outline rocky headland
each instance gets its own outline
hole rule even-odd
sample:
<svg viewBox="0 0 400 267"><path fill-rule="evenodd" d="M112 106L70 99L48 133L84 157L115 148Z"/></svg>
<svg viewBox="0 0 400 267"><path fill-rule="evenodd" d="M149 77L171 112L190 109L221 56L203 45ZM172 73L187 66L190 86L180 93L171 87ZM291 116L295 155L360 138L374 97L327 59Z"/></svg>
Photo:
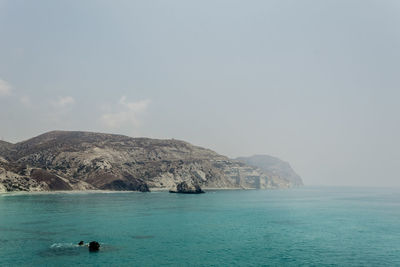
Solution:
<svg viewBox="0 0 400 267"><path fill-rule="evenodd" d="M159 190L176 189L182 182L198 185L203 189L212 188L237 189L262 189L285 188L302 185L301 179L296 177L285 168L280 171L280 165L275 163L269 169L259 165L248 162L242 158L238 160L232 160L213 151L178 140L163 140L144 138L135 138L119 135L84 132L53 131L16 144L0 141L0 192L23 191L95 190L138 191L146 192L152 189Z"/></svg>
<svg viewBox="0 0 400 267"><path fill-rule="evenodd" d="M244 163L251 166L259 168L263 172L270 176L281 177L279 178L288 182L294 186L302 186L303 184L301 177L293 170L289 163L281 160L281 159L267 155L256 155L249 157L242 157L236 158L236 160Z"/></svg>

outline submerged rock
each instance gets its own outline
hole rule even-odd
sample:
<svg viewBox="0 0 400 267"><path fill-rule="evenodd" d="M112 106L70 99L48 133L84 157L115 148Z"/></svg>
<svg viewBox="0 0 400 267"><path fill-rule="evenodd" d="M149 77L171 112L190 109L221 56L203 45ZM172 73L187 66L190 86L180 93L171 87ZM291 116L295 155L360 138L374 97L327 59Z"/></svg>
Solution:
<svg viewBox="0 0 400 267"><path fill-rule="evenodd" d="M176 185L176 190L172 190L168 191L171 193L175 193L192 194L196 194L205 193L198 184L189 184L185 181L182 182Z"/></svg>

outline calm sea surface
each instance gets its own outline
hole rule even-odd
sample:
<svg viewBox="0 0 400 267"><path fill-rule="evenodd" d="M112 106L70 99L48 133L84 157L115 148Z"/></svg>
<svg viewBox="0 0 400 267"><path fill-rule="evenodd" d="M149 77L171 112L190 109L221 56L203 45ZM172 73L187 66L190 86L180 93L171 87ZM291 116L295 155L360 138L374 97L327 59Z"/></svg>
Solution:
<svg viewBox="0 0 400 267"><path fill-rule="evenodd" d="M76 265L151 266L167 265L174 266L311 266L331 265L352 266L400 266L400 189L336 188L304 188L299 189L266 191L257 190L241 191L212 191L199 195L170 194L166 192L142 193L101 193L0 195L0 266L72 266ZM87 248L75 246L81 240L88 242L96 239L103 245L99 253L89 253Z"/></svg>

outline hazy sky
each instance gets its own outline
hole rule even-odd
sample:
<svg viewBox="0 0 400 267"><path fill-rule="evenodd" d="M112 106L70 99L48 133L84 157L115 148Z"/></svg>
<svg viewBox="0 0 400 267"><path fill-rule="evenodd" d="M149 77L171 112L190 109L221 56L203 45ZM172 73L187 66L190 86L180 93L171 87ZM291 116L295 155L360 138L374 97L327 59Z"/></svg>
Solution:
<svg viewBox="0 0 400 267"><path fill-rule="evenodd" d="M17 142L53 129L96 131L148 137L182 139L232 157L256 154L269 154L288 160L308 185L363 185L400 186L400 1L302 0L254 1L214 0L106 1L0 0L0 137L8 141Z"/></svg>

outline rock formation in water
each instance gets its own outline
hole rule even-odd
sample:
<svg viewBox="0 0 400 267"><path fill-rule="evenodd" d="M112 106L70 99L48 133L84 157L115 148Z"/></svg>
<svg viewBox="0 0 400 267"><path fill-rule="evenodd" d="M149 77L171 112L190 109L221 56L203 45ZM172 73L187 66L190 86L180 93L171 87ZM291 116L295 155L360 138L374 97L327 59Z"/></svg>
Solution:
<svg viewBox="0 0 400 267"><path fill-rule="evenodd" d="M98 252L100 249L100 244L96 241L92 241L91 243L90 241L88 248L89 246L89 251L92 252Z"/></svg>
<svg viewBox="0 0 400 267"><path fill-rule="evenodd" d="M123 190L148 192L151 188L162 189L169 189L184 181L190 184L197 184L203 188L231 188L252 189L287 188L297 184L286 178L239 161L233 160L207 149L195 146L183 141L173 140L161 140L145 138L134 138L118 135L83 132L53 131L16 144L0 142L0 191L44 191L67 190Z"/></svg>
<svg viewBox="0 0 400 267"><path fill-rule="evenodd" d="M169 192L172 193L192 194L198 194L205 193L198 184L190 184L185 181L182 182L177 184L176 187L176 188L170 190Z"/></svg>

